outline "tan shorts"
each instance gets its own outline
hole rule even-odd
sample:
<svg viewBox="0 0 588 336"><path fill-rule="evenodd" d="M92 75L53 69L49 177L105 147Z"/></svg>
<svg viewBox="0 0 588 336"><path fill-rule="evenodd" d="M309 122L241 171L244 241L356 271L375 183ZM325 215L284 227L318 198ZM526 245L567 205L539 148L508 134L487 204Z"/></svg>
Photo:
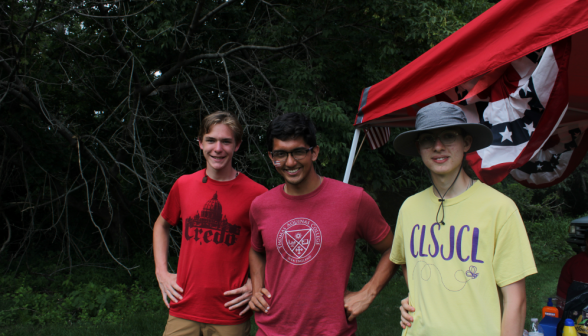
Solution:
<svg viewBox="0 0 588 336"><path fill-rule="evenodd" d="M166 327L163 336L250 336L250 321L245 322L237 325L217 325L198 322L179 318L169 315Z"/></svg>

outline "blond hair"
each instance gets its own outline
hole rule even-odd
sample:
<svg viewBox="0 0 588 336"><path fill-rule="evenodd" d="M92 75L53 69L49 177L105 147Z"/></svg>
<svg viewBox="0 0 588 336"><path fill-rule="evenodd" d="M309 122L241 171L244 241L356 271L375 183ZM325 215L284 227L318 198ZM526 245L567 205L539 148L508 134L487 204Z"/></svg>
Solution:
<svg viewBox="0 0 588 336"><path fill-rule="evenodd" d="M223 111L217 111L205 117L202 121L199 132L198 138L201 142L204 136L204 135L210 132L212 126L219 124L223 124L228 126L232 130L234 135L235 141L238 145L242 140L243 132L243 128L235 115L229 112Z"/></svg>

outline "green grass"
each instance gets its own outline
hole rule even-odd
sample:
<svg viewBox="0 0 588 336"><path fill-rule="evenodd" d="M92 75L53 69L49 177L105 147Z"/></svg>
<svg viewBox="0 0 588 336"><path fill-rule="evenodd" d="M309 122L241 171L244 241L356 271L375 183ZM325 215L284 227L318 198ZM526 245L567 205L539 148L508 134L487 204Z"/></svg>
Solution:
<svg viewBox="0 0 588 336"><path fill-rule="evenodd" d="M148 315L147 314L136 314L128 317L124 322L115 324L102 324L98 325L76 324L71 326L53 325L48 325L43 327L37 326L16 326L0 329L0 336L76 336L80 335L87 336L110 336L117 335L134 336L153 335L162 336L167 318L167 314Z"/></svg>
<svg viewBox="0 0 588 336"><path fill-rule="evenodd" d="M404 278L397 274L376 298L369 308L363 314L358 317L358 325L357 336L377 336L381 335L392 336L401 335L402 330L399 324L400 320L400 312L398 308L401 300L407 296L408 290Z"/></svg>
<svg viewBox="0 0 588 336"><path fill-rule="evenodd" d="M541 264L537 264L538 273L530 276L526 278L527 307L526 322L526 327L529 327L530 322L530 318L536 317L541 319L542 308L546 305L549 297L555 296L558 281L561 270L566 260L559 261Z"/></svg>
<svg viewBox="0 0 588 336"><path fill-rule="evenodd" d="M17 325L4 328L0 328L0 336L46 336L62 336L85 335L89 336L136 335L162 335L167 317L166 312L154 314L137 314L130 316L122 323L93 325L83 324L76 324L69 326L54 325L40 326L25 326ZM402 278L396 275L375 300L367 311L358 318L358 336L375 336L382 335L391 336L400 335L402 330L399 325L400 314L398 308L400 300L406 296L408 290ZM538 265L539 273L528 277L526 282L527 288L527 327L530 317L540 317L542 307L546 304L547 298L555 294L558 278L564 261L560 261ZM257 329L253 324L252 336Z"/></svg>

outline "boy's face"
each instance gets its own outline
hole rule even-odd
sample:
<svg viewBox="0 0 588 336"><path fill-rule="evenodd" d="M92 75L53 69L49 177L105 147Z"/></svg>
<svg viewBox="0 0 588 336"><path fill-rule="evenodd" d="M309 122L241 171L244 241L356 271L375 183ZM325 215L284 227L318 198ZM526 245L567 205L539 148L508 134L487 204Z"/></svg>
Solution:
<svg viewBox="0 0 588 336"><path fill-rule="evenodd" d="M199 145L203 153L207 163L207 168L210 168L219 171L226 169L231 169L232 158L235 151L239 149L240 143L236 143L233 132L230 127L224 124L216 124L211 127L209 132L204 135L203 139L199 139Z"/></svg>
<svg viewBox="0 0 588 336"><path fill-rule="evenodd" d="M471 147L472 139L470 135L463 137L460 129L456 127L449 127L421 133L416 143L423 162L433 175L444 176L451 176L458 171L462 163L463 158L465 154Z"/></svg>
<svg viewBox="0 0 588 336"><path fill-rule="evenodd" d="M274 138L273 141L273 153L278 153L291 152L282 159L279 159L270 152L268 154L277 171L284 179L287 184L297 185L305 181L314 169L313 163L318 157L319 149L318 145L314 147L309 151L305 151L310 147L305 142L301 136L297 138L284 141ZM297 154L290 153L296 150L301 153L304 151L304 155ZM298 156L298 158L294 158L294 156Z"/></svg>

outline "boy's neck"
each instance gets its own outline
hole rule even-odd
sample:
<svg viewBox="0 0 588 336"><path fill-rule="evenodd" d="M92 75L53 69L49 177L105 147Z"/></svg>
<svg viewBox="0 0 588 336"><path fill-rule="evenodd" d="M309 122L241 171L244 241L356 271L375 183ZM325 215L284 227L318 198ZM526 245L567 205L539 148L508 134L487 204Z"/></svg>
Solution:
<svg viewBox="0 0 588 336"><path fill-rule="evenodd" d="M314 191L321 185L323 178L317 174L313 168L310 173L304 180L299 183L294 185L289 183L285 180L284 189L285 193L291 196L302 196L310 193Z"/></svg>
<svg viewBox="0 0 588 336"><path fill-rule="evenodd" d="M460 173L458 168L458 170L451 174L441 175L431 174L431 178L437 190L433 188L433 191L436 196L440 198L444 195L444 199L448 199L453 198L458 196L464 192L472 185L473 181L462 169ZM459 175L456 181L456 177L459 172ZM437 191L441 194L437 195Z"/></svg>
<svg viewBox="0 0 588 336"><path fill-rule="evenodd" d="M217 170L207 165L205 172L208 177L216 181L222 182L225 181L229 181L235 179L237 175L237 171L233 168L231 164L228 164L220 170Z"/></svg>

